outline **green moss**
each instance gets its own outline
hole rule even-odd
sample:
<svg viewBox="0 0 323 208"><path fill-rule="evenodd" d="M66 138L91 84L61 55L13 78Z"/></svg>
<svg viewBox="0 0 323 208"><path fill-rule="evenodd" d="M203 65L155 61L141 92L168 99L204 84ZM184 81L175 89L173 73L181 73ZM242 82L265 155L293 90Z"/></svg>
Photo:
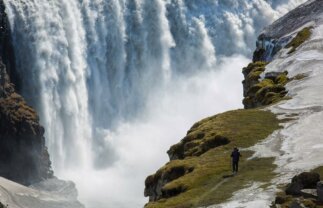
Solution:
<svg viewBox="0 0 323 208"><path fill-rule="evenodd" d="M257 62L250 63L248 66L243 68L243 71L242 71L245 76L249 75L252 72L263 72L265 70L265 66L269 63L261 61L257 61Z"/></svg>
<svg viewBox="0 0 323 208"><path fill-rule="evenodd" d="M13 93L8 97L4 99L0 99L0 104L1 108L0 109L4 114L9 116L11 117L10 119L14 122L19 122L23 120L38 121L38 117L36 112L29 106L26 103L23 98L19 95L15 93Z"/></svg>
<svg viewBox="0 0 323 208"><path fill-rule="evenodd" d="M299 32L298 33L294 39L288 44L287 43L286 48L291 48L288 54L290 54L296 51L297 48L301 45L307 40L309 39L312 33L311 31L312 27L307 27L305 28Z"/></svg>
<svg viewBox="0 0 323 208"><path fill-rule="evenodd" d="M254 181L269 182L274 175L273 170L276 167L272 164L273 159L268 158L247 160L253 153L249 151L243 151L239 174L234 177L224 178L223 177L231 174L231 167L230 154L233 147L246 148L251 146L264 139L271 134L274 130L279 129L279 121L273 113L254 109L252 110L239 110L231 111L211 117L205 119L193 125L186 138L192 138L190 135L196 135L203 132L204 136L202 140L195 140L198 141L213 139L216 135L229 139L230 143L225 145L210 149L200 156L187 157L182 160L173 160L167 164L157 172L162 172L175 165L181 165L193 167L194 170L166 184L163 188L165 190L183 190L183 192L170 198L160 200L156 202L151 202L146 205L147 208L163 208L196 207L220 203L230 198L233 192L246 186ZM187 141L192 143L192 140Z"/></svg>
<svg viewBox="0 0 323 208"><path fill-rule="evenodd" d="M285 72L280 74L276 77L275 82L276 83L284 86L285 85L290 81L288 77L287 76L287 72Z"/></svg>
<svg viewBox="0 0 323 208"><path fill-rule="evenodd" d="M323 166L321 166L316 168L310 171L313 172L320 174L321 178L322 181L323 177Z"/></svg>
<svg viewBox="0 0 323 208"><path fill-rule="evenodd" d="M265 76L266 78L262 80L259 80L260 76L259 75L256 80L254 77L252 80L249 75L245 76L246 79L243 81L244 87L244 93L245 99L242 101L246 109L264 106L276 103L284 99L287 93L285 86L290 80L287 75L288 73L287 71L280 73L267 73ZM251 70L250 74L255 73Z"/></svg>
<svg viewBox="0 0 323 208"><path fill-rule="evenodd" d="M262 81L255 85L258 86L261 88L270 87L274 86L274 82L270 79L263 79Z"/></svg>

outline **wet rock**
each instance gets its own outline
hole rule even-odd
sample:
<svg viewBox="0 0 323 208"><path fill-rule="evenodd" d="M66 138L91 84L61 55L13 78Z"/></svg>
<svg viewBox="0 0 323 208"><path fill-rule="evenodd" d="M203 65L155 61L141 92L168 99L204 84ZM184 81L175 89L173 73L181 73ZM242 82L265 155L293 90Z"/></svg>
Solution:
<svg viewBox="0 0 323 208"><path fill-rule="evenodd" d="M302 184L298 183L292 183L288 185L285 191L287 193L285 194L294 195L300 195L302 192L301 191L303 187Z"/></svg>
<svg viewBox="0 0 323 208"><path fill-rule="evenodd" d="M0 176L27 185L52 177L53 173L50 167L50 161L48 152L45 145L44 132L44 128L40 125L38 116L35 110L29 106L28 106L23 97L16 93L13 85L10 81L5 66L0 62Z"/></svg>

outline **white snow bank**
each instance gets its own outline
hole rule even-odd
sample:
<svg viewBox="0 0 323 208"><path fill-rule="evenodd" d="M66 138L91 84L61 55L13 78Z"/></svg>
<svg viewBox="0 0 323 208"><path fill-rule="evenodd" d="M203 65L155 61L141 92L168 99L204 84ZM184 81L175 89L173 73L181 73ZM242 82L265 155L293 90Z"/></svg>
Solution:
<svg viewBox="0 0 323 208"><path fill-rule="evenodd" d="M272 196L275 192L275 189L272 188L265 190L260 186L264 184L262 183L253 183L247 188L242 191L235 192L234 195L231 200L227 203L211 206L208 208L240 208L244 207L253 208L260 208L267 207L271 204L271 200Z"/></svg>

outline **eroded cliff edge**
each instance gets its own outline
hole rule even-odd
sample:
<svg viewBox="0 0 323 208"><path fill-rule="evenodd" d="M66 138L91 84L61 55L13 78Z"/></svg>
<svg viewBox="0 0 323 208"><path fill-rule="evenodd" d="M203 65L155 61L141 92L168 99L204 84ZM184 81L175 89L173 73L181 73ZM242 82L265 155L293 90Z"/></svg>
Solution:
<svg viewBox="0 0 323 208"><path fill-rule="evenodd" d="M48 178L52 176L52 172L50 168L50 162L44 138L44 128L40 125L38 116L35 110L31 108L19 94L15 92L14 85L9 81L9 77L6 72L5 66L0 61L0 175L11 180L24 184L28 184Z"/></svg>
<svg viewBox="0 0 323 208"><path fill-rule="evenodd" d="M246 109L227 112L203 120L193 125L186 135L179 143L172 146L168 152L170 159L168 163L146 179L145 196L149 196L149 202L145 207L207 207L223 207L219 204L225 203L224 207L253 207L252 202L257 203L259 207L280 207L279 204L271 204L274 200L276 191L288 184L293 176L304 171L310 171L323 165L322 147L319 130L322 118L323 103L319 91L323 89L322 82L323 76L321 70L323 66L322 27L323 1L317 0L312 0L299 7L265 29L257 41L257 48L254 54L253 62L243 69L244 105ZM230 178L230 150L235 146L242 148L244 157L241 163L241 171L236 177ZM301 207L307 205L298 198L289 197L285 204L281 205L288 207L294 204ZM321 207L315 196L311 202L311 207Z"/></svg>
<svg viewBox="0 0 323 208"><path fill-rule="evenodd" d="M51 169L51 165L48 152L45 145L44 132L44 128L40 125L38 116L36 111L26 103L23 97L17 93L16 89L19 84L19 78L15 72L14 54L11 42L9 23L5 11L4 3L0 0L0 176L4 177L17 182L27 185L52 177L53 173Z"/></svg>

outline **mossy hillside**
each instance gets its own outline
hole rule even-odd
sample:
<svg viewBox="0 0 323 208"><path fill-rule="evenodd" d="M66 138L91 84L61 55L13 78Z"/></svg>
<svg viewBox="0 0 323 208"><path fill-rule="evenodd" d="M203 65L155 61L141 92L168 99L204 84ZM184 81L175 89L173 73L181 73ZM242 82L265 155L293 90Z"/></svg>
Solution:
<svg viewBox="0 0 323 208"><path fill-rule="evenodd" d="M311 32L312 27L306 27L299 32L297 34L291 41L291 42L288 43L285 48L291 48L288 53L289 54L290 54L296 51L297 48L301 45L307 40L311 37L312 31Z"/></svg>
<svg viewBox="0 0 323 208"><path fill-rule="evenodd" d="M188 136L193 135L204 135L203 140L207 140L216 136L220 136L229 140L228 144L215 147L210 149L199 156L187 156L181 160L172 160L159 170L153 175L147 178L146 183L146 190L149 190L149 185L156 184L162 181L160 177L174 167L185 167L185 170L192 170L183 172L182 176L168 182L162 186L160 192L162 195L158 201L152 201L145 206L148 208L162 208L166 207L173 208L196 207L223 202L231 197L233 192L242 188L252 182L257 181L267 182L274 176L272 170L275 168L270 158L264 159L257 159L247 160L247 158L253 154L249 151L242 151L243 156L240 165L240 171L238 175L234 177L224 178L222 177L230 174L231 170L230 154L233 147L246 148L251 146L264 139L274 131L279 128L279 120L270 112L252 109L254 110L239 110L231 111L204 119L194 125L188 133ZM201 141L201 138L193 136L191 138Z"/></svg>

